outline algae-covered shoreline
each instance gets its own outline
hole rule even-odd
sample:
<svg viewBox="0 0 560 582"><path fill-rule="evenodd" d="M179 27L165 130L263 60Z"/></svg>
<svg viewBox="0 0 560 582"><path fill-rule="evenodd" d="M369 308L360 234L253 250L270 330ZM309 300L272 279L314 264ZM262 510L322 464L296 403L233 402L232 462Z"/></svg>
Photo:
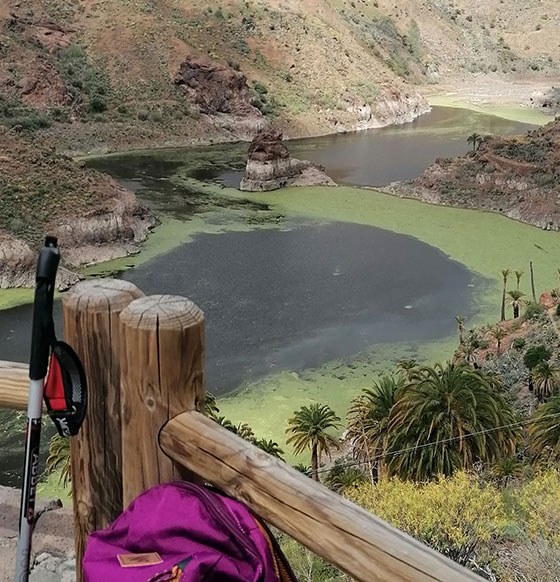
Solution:
<svg viewBox="0 0 560 582"><path fill-rule="evenodd" d="M497 215L478 211L428 205L414 200L400 199L375 191L340 187L335 189L325 188L294 188L258 196L276 210L290 216L293 212L323 220L347 221L384 228L414 237L433 246L483 277L487 283L473 290L477 313L466 325L470 327L498 321L501 283L499 278L501 269L510 268L528 271L530 261L534 262L536 287L540 291L554 286L560 253L560 234L541 230ZM371 351L343 361L330 362L318 369L302 373L282 372L244 384L235 395L220 400L221 411L236 422L247 422L266 437L276 439L282 444L287 419L301 404L314 400L328 403L344 418L348 403L380 374L392 372L398 359L412 357L428 362L449 359L457 344L456 335L434 341L374 346ZM529 280L527 276L521 282L521 290L530 295ZM227 194L236 197L242 194L228 189Z"/></svg>

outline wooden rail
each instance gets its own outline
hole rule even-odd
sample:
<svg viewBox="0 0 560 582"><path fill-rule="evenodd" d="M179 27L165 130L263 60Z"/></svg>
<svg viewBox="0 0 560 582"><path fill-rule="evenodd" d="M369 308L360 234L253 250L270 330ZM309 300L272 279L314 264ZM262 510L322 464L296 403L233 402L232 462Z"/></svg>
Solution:
<svg viewBox="0 0 560 582"><path fill-rule="evenodd" d="M128 282L106 280L81 284L63 300L65 336L81 357L88 378L89 404L87 417L79 435L71 441L72 474L78 582L82 579L81 564L88 533L104 526L131 500L149 487L181 477L189 480L210 482L232 497L244 503L254 512L360 582L482 582L479 577L303 475L200 414L204 400L204 316L198 307L185 298L170 296L143 297L141 292ZM0 366L0 406L25 409L27 401L27 366L2 362Z"/></svg>
<svg viewBox="0 0 560 582"><path fill-rule="evenodd" d="M0 361L0 407L18 410L27 410L29 384L28 365L4 361Z"/></svg>
<svg viewBox="0 0 560 582"><path fill-rule="evenodd" d="M391 526L375 516L331 491L208 419L195 411L183 413L168 422L160 432L160 445L168 455L236 499L246 504L251 510L296 539L314 552L361 582L467 582L482 581L479 577Z"/></svg>

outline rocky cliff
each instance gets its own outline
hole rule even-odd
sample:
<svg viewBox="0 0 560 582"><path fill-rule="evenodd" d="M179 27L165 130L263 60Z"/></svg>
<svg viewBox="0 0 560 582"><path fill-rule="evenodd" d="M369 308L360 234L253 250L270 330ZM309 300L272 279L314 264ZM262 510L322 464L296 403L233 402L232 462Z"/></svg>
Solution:
<svg viewBox="0 0 560 582"><path fill-rule="evenodd" d="M283 141L282 133L273 130L269 130L257 134L250 145L248 153L248 160L245 175L239 188L244 191L269 191L288 186L309 186L314 185L333 186L337 185L326 174L323 167L315 165L308 161L303 161L292 158L289 153L288 149Z"/></svg>
<svg viewBox="0 0 560 582"><path fill-rule="evenodd" d="M59 286L64 287L75 281L76 277L71 271L74 267L127 255L138 250L138 244L145 239L155 220L148 209L138 204L134 194L124 189L109 177L84 168L69 158L56 153L51 149L5 132L0 137L0 288L33 285L37 249L46 233L57 236L62 250L64 262L59 275Z"/></svg>
<svg viewBox="0 0 560 582"><path fill-rule="evenodd" d="M402 196L414 197L430 203L478 209L499 213L514 219L549 230L560 230L560 121L554 121L539 129L530 132L526 135L503 138L499 137L489 137L476 139L475 150L462 157L439 159L417 179L408 183L391 185L390 191Z"/></svg>

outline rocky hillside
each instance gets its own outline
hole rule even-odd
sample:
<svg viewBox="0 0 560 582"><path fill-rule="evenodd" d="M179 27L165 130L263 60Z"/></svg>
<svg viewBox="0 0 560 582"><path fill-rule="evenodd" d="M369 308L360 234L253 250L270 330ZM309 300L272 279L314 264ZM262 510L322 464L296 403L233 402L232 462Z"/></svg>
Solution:
<svg viewBox="0 0 560 582"><path fill-rule="evenodd" d="M51 149L5 132L0 138L0 287L29 286L34 285L34 270L36 262L36 250L46 233L58 237L63 253L64 268L61 269L59 284L62 288L77 278L68 269L84 264L124 256L138 249L136 243L143 242L155 220L148 209L139 205L133 193L122 188L108 176L83 168L71 159L56 153Z"/></svg>
<svg viewBox="0 0 560 582"><path fill-rule="evenodd" d="M470 137L474 142L472 151L463 157L439 159L417 179L409 183L393 185L390 190L401 195L415 197L430 203L480 209L500 213L512 218L550 230L560 230L560 119L523 136L503 137Z"/></svg>
<svg viewBox="0 0 560 582"><path fill-rule="evenodd" d="M482 0L390 0L225 0L218 2L171 0L5 0L0 7L0 124L40 132L66 151L92 151L215 140L247 138L271 118L289 136L371 127L414 118L428 107L412 86L488 75L507 78L542 79L558 73L559 44L553 39L560 16L553 0L503 0L499 4ZM229 95L205 104L205 92L225 78ZM242 125L238 113L251 119ZM233 112L226 100L236 102Z"/></svg>

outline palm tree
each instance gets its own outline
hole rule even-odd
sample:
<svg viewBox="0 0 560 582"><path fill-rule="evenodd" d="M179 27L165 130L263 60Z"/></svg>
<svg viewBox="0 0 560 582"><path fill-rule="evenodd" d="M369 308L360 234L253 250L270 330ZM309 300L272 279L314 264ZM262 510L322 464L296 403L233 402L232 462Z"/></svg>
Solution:
<svg viewBox="0 0 560 582"><path fill-rule="evenodd" d="M511 299L511 304L513 311L513 315L514 319L519 318L520 312L520 307L526 303L525 297L525 293L517 290L513 290L508 292Z"/></svg>
<svg viewBox="0 0 560 582"><path fill-rule="evenodd" d="M460 351L460 353L463 357L466 363L470 366L476 368L477 364L476 362L479 349L478 345L475 342L469 341L464 343Z"/></svg>
<svg viewBox="0 0 560 582"><path fill-rule="evenodd" d="M347 437L352 444L353 454L358 460L369 463L372 473L374 458L384 455L387 446L388 430L388 424L391 410L395 400L395 394L400 387L404 386L404 377L383 376L374 384L372 388L364 389L359 397L354 400L348 412ZM383 463L379 462L379 467L383 469Z"/></svg>
<svg viewBox="0 0 560 582"><path fill-rule="evenodd" d="M46 471L48 475L60 469L59 483L64 489L71 481L70 445L70 440L57 434L51 438L49 445L49 453L46 462Z"/></svg>
<svg viewBox="0 0 560 582"><path fill-rule="evenodd" d="M494 338L497 342L497 353L499 356L501 347L501 342L507 335L507 334L504 329L503 330L500 326L497 326L492 330L492 334Z"/></svg>
<svg viewBox="0 0 560 582"><path fill-rule="evenodd" d="M345 490L365 482L367 478L365 474L358 466L352 465L348 466L348 460L343 458L338 460L337 460L332 468L328 473L325 480L325 484L331 489L341 494Z"/></svg>
<svg viewBox="0 0 560 582"><path fill-rule="evenodd" d="M472 144L474 153L477 150L478 146L482 140L483 139L481 135L475 132L476 133L471 134L467 139L467 143Z"/></svg>
<svg viewBox="0 0 560 582"><path fill-rule="evenodd" d="M413 358L408 359L403 359L398 362L397 367L397 372L403 375L403 377L409 380L413 377L419 365L417 360Z"/></svg>
<svg viewBox="0 0 560 582"><path fill-rule="evenodd" d="M284 451L280 448L278 444L272 440L262 438L254 441L254 443L256 446L270 455L284 461L283 454L284 456Z"/></svg>
<svg viewBox="0 0 560 582"><path fill-rule="evenodd" d="M506 487L510 479L515 479L522 476L522 466L518 459L514 456L506 457L499 460L494 464L493 473L500 482L503 487Z"/></svg>
<svg viewBox="0 0 560 582"><path fill-rule="evenodd" d="M532 377L534 384L535 395L540 402L542 402L557 392L560 385L560 370L556 367L548 362L541 362L532 370Z"/></svg>
<svg viewBox="0 0 560 582"><path fill-rule="evenodd" d="M458 325L459 341L459 345L462 346L464 342L464 338L463 337L465 318L459 315L455 318Z"/></svg>
<svg viewBox="0 0 560 582"><path fill-rule="evenodd" d="M205 396L204 405L204 411L205 415L213 420L217 420L220 411L217 405L216 397L210 392L206 392Z"/></svg>
<svg viewBox="0 0 560 582"><path fill-rule="evenodd" d="M244 423L239 423L232 432L233 432L244 439L250 442L255 443L256 438L253 430L248 424Z"/></svg>
<svg viewBox="0 0 560 582"><path fill-rule="evenodd" d="M505 309L506 295L507 281L509 276L511 272L509 268L501 271L503 279L503 291L502 296L501 317L501 321L505 321L506 317L506 307Z"/></svg>
<svg viewBox="0 0 560 582"><path fill-rule="evenodd" d="M514 271L516 278L516 290L519 291L520 287L520 281L524 273L522 270L517 270L515 271Z"/></svg>
<svg viewBox="0 0 560 582"><path fill-rule="evenodd" d="M286 433L290 435L286 442L293 445L296 456L307 449L311 450L312 478L319 482L318 470L323 452L329 455L331 447L340 448L338 438L326 431L330 429L336 429L340 427L341 420L329 406L314 403L308 406L302 406L288 422Z"/></svg>
<svg viewBox="0 0 560 582"><path fill-rule="evenodd" d="M419 481L425 480L439 474L449 475L459 468L471 469L476 461L491 462L514 453L519 435L519 429L511 425L516 422L513 409L494 388L494 378L479 370L474 370L464 363L454 364L449 363L421 368L418 380L399 390L389 420L389 445L387 449L387 466L390 474Z"/></svg>
<svg viewBox="0 0 560 582"><path fill-rule="evenodd" d="M297 463L299 464L293 466L294 469L299 472L307 476L307 477L311 477L312 471L310 466L306 465L303 463Z"/></svg>
<svg viewBox="0 0 560 582"><path fill-rule="evenodd" d="M550 463L557 463L560 459L560 395L552 398L538 409L532 417L532 422L529 427L529 450L533 462L537 462L546 461Z"/></svg>

